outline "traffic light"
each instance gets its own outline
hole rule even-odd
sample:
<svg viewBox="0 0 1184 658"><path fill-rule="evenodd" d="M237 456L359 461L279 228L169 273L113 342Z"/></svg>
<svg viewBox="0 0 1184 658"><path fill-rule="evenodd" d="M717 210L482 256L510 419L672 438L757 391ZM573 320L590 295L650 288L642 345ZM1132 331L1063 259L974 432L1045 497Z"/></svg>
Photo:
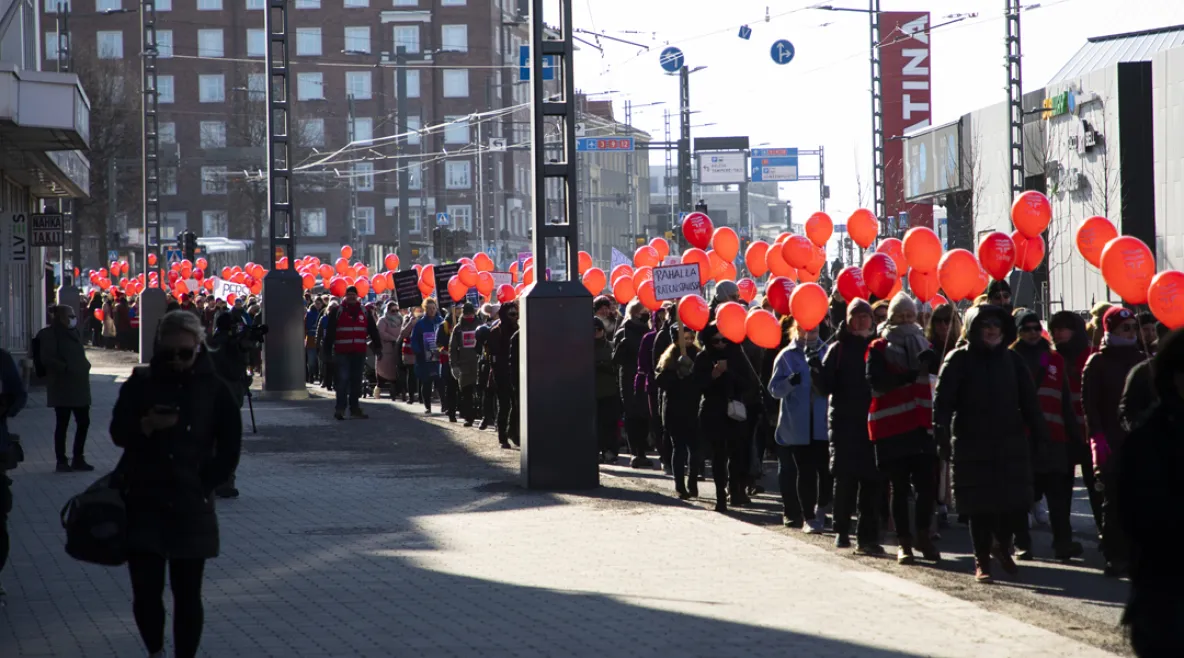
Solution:
<svg viewBox="0 0 1184 658"><path fill-rule="evenodd" d="M180 245L182 253L182 258L192 261L195 260L198 246L197 243L197 237L194 232L187 230L179 236Z"/></svg>
<svg viewBox="0 0 1184 658"><path fill-rule="evenodd" d="M442 240L442 230L440 227L432 228L432 243L434 252L437 258L442 258L444 246Z"/></svg>
<svg viewBox="0 0 1184 658"><path fill-rule="evenodd" d="M706 202L704 199L700 199L695 205L694 210L697 212L701 212L706 214L708 211L708 207Z"/></svg>

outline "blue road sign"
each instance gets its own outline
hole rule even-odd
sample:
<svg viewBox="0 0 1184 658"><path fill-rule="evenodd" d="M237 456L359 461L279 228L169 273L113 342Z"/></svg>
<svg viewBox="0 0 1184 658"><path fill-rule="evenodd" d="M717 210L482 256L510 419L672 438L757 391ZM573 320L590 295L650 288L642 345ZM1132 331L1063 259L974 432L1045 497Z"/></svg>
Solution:
<svg viewBox="0 0 1184 658"><path fill-rule="evenodd" d="M116 250L109 250L108 255L108 261L117 261L119 257L119 252Z"/></svg>
<svg viewBox="0 0 1184 658"><path fill-rule="evenodd" d="M449 226L450 222L450 217L448 213L444 212L437 212L436 215L436 220L437 226L444 227Z"/></svg>
<svg viewBox="0 0 1184 658"><path fill-rule="evenodd" d="M577 152L602 151L634 151L634 139L631 137L586 137L577 139Z"/></svg>
<svg viewBox="0 0 1184 658"><path fill-rule="evenodd" d="M761 148L751 150L751 172L750 181L755 182L792 181L798 180L798 148Z"/></svg>
<svg viewBox="0 0 1184 658"><path fill-rule="evenodd" d="M660 62L662 69L670 73L674 73L679 71L684 66L685 60L683 53L679 48L671 46L664 49L660 55Z"/></svg>
<svg viewBox="0 0 1184 658"><path fill-rule="evenodd" d="M529 45L521 45L519 53L519 67L520 81L526 82L530 80L530 49ZM554 67L554 56L550 55L543 56L543 79L546 81L554 80L555 76Z"/></svg>
<svg viewBox="0 0 1184 658"><path fill-rule="evenodd" d="M752 33L752 29L749 26L745 25L739 28L739 38L746 40L750 39Z"/></svg>
<svg viewBox="0 0 1184 658"><path fill-rule="evenodd" d="M770 52L772 60L779 65L789 64L793 59L795 54L795 48L789 40L781 39L774 42Z"/></svg>
<svg viewBox="0 0 1184 658"><path fill-rule="evenodd" d="M182 249L169 248L164 250L164 258L166 263L170 264L175 262L178 263L182 260Z"/></svg>

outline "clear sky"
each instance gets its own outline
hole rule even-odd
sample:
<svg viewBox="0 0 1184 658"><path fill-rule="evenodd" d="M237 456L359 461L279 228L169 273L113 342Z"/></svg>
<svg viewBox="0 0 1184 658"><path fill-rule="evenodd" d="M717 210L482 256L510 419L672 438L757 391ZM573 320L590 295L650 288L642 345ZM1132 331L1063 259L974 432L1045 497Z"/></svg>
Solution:
<svg viewBox="0 0 1184 658"><path fill-rule="evenodd" d="M866 9L866 0L611 0L574 0L575 27L647 45L648 50L600 38L603 54L582 43L576 58L576 87L588 93L615 91L617 119L622 119L625 97L638 106L663 100L664 104L634 110L634 124L660 141L664 138L663 109L671 110L673 138L677 138L678 79L661 71L658 53L669 44L683 49L689 67L707 66L691 76L692 125L714 123L691 131L693 136L749 135L752 144L826 150L826 179L832 190L827 209L840 222L857 207L857 169L870 198L871 146L869 31L867 14L806 9L815 3ZM882 11L929 10L934 26L949 14L977 12L978 17L933 30L931 59L933 123L949 122L968 112L1006 99L1004 0L880 0ZM1090 37L1184 24L1184 0L1028 0L1021 20L1025 92L1043 86ZM796 216L805 217L819 206L816 182L782 183L781 196L793 200ZM792 63L780 67L770 59L769 48L776 39L789 39L797 51ZM801 174L817 173L814 158L802 158ZM738 27L746 24L753 30L749 41L738 38ZM662 155L656 152L650 161L662 163Z"/></svg>

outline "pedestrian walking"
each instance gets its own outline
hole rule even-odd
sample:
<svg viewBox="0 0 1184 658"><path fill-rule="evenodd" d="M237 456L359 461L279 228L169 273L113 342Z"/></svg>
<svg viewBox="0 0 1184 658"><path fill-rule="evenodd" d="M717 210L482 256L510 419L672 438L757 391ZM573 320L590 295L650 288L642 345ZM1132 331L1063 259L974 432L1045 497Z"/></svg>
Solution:
<svg viewBox="0 0 1184 658"><path fill-rule="evenodd" d="M305 350L306 372L306 382L311 384L317 380L320 372L319 365L317 343L317 326L323 311L323 304L318 297L308 306L305 316ZM208 315L212 318L212 313L208 313Z"/></svg>
<svg viewBox="0 0 1184 658"><path fill-rule="evenodd" d="M218 556L220 545L213 489L228 478L237 465L241 447L241 415L227 385L217 377L212 361L202 348L203 330L195 314L176 310L165 315L159 323L152 362L148 367L138 368L122 386L112 414L111 438L124 452L116 470L122 482L127 513L128 565L132 588L134 617L142 639L151 656L164 656L165 609L162 598L167 568L174 601L174 645L177 658L191 658L197 654L203 625L202 583L205 561Z"/></svg>
<svg viewBox="0 0 1184 658"><path fill-rule="evenodd" d="M362 419L369 418L360 407L360 401L367 344L378 353L381 349L381 340L374 322L368 317L359 300L357 288L349 285L342 303L327 318L324 341L333 356L336 373L336 404L334 416L337 420L345 420L344 414L348 403L351 417Z"/></svg>
<svg viewBox="0 0 1184 658"><path fill-rule="evenodd" d="M631 468L648 468L653 465L647 456L648 449L649 421L648 398L643 390L637 388L638 361L642 340L649 331L650 311L638 300L633 300L626 309L627 318L613 337L613 357L618 369L619 386L624 414L626 437L632 457L630 464Z"/></svg>
<svg viewBox="0 0 1184 658"><path fill-rule="evenodd" d="M415 403L420 392L420 385L416 376L416 356L411 344L411 337L416 325L423 315L423 305L413 308L404 316L402 331L400 336L401 340L400 352L402 363L402 370L405 382L404 387L407 392L404 401L411 404Z"/></svg>
<svg viewBox="0 0 1184 658"><path fill-rule="evenodd" d="M336 377L336 367L332 342L326 339L326 332L330 324L330 319L336 316L340 303L336 300L331 300L327 304L324 312L318 322L317 331L322 387L329 391L333 390ZM229 309L224 309L216 317L230 313Z"/></svg>
<svg viewBox="0 0 1184 658"><path fill-rule="evenodd" d="M458 309L452 308L437 329L436 338L439 354L439 371L440 395L442 411L447 414L449 421L455 423L457 419L458 405L458 384L452 373L450 350L451 335L455 314Z"/></svg>
<svg viewBox="0 0 1184 658"><path fill-rule="evenodd" d="M1048 330L1053 340L1054 350L1064 360L1074 415L1075 430L1084 440L1070 446L1074 463L1081 466L1082 479L1086 490L1099 537L1102 529L1102 493L1096 486L1091 452L1086 431L1086 419L1082 399L1083 376L1085 365L1094 351L1085 320L1079 314L1069 311L1061 311L1051 317L1048 324Z"/></svg>
<svg viewBox="0 0 1184 658"><path fill-rule="evenodd" d="M438 328L443 322L443 318L438 315L438 307L435 299L429 298L422 303L423 314L415 323L411 334L410 343L415 359L415 376L419 385L419 395L425 409L425 415L431 415L434 386L438 384L440 376L440 358L439 347L436 341ZM442 406L445 402L443 391L440 391Z"/></svg>
<svg viewBox="0 0 1184 658"><path fill-rule="evenodd" d="M699 335L700 352L695 360L693 373L703 391L698 417L703 440L711 447L712 469L716 492L715 511L727 512L729 502L735 506L744 506L751 502L745 490L748 465L744 461L750 437L744 432L749 412L749 402L760 396L759 382L739 345L729 343L713 321Z"/></svg>
<svg viewBox="0 0 1184 658"><path fill-rule="evenodd" d="M622 414L617 370L612 357L612 349L603 320L594 314L593 319L595 382L597 413L596 417L598 442L601 463L615 464L618 458L619 444L617 431Z"/></svg>
<svg viewBox="0 0 1184 658"><path fill-rule="evenodd" d="M382 385L390 386L390 397L395 400L398 396L398 389L402 388L400 380L401 348L401 338L403 318L399 311L397 304L394 300L387 302L384 314L377 323L377 328L382 344L381 357L376 360L376 373L378 381L373 394L376 399L380 396Z"/></svg>
<svg viewBox="0 0 1184 658"><path fill-rule="evenodd" d="M85 448L90 422L91 393L89 376L91 367L82 338L77 329L77 313L73 306L54 306L52 324L39 332L37 338L39 352L38 356L45 369L48 378L46 390L47 406L54 409L55 415L54 445L58 472L93 471L94 467L85 461ZM72 461L67 458L66 439L71 415L75 422L75 432L72 450Z"/></svg>
<svg viewBox="0 0 1184 658"><path fill-rule="evenodd" d="M661 391L659 407L664 429L669 433L672 444L670 464L675 483L675 490L681 500L698 497L698 478L702 465L700 429L697 420L703 388L701 380L693 376L694 366L700 349L694 345L694 331L684 327L679 334L682 347L678 344L669 344L660 356L655 376L655 384Z"/></svg>
<svg viewBox="0 0 1184 658"><path fill-rule="evenodd" d="M8 518L13 506L12 481L6 473L17 466L17 447L8 429L7 419L15 416L27 403L27 392L14 360L8 350L0 349L0 573L2 573L8 558L10 547L10 540L8 526ZM0 603L5 595L4 587L0 586Z"/></svg>
<svg viewBox="0 0 1184 658"><path fill-rule="evenodd" d="M476 389L478 400L477 406L482 420L479 429L483 431L497 424L497 390L493 375L492 360L488 350L488 343L493 324L497 321L500 306L485 304L482 311L482 321L475 334L476 342L476 350L479 357L478 383Z"/></svg>
<svg viewBox="0 0 1184 658"><path fill-rule="evenodd" d="M511 441L518 445L517 428L513 421L517 412L516 390L514 383L515 371L511 364L511 351L515 344L513 338L518 330L519 309L516 302L507 302L498 309L498 322L491 327L486 343L486 356L490 363L493 384L496 388L497 400L497 427L499 442L502 448L509 448Z"/></svg>
<svg viewBox="0 0 1184 658"><path fill-rule="evenodd" d="M956 308L951 304L943 304L933 310L925 327L925 334L935 352L937 364L943 363L948 353L957 347L962 333L962 325L960 316ZM948 527L948 515L952 502L952 490L950 465L948 460L939 458L938 463L936 505L934 521L931 527L931 536L935 539L940 538L940 531ZM937 373L930 373L931 390L936 388Z"/></svg>
<svg viewBox="0 0 1184 658"><path fill-rule="evenodd" d="M478 381L479 355L476 348L477 342L476 335L480 322L476 315L475 305L466 301L462 308L459 320L452 331L449 347L449 360L452 376L457 384L457 411L463 416L465 428L473 426L476 414L474 391Z"/></svg>

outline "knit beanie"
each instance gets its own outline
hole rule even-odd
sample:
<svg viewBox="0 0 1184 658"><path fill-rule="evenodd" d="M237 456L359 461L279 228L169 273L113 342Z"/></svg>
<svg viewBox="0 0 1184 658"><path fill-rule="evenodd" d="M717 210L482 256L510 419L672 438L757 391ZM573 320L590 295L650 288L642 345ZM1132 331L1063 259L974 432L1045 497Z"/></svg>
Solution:
<svg viewBox="0 0 1184 658"><path fill-rule="evenodd" d="M910 311L915 314L917 310L915 301L908 294L901 292L896 295L889 304L888 314L889 322L898 314L896 313Z"/></svg>
<svg viewBox="0 0 1184 658"><path fill-rule="evenodd" d="M854 298L847 306L846 315L847 321L850 322L854 316L861 313L866 314L870 317L873 313L871 305L865 300L861 298Z"/></svg>
<svg viewBox="0 0 1184 658"><path fill-rule="evenodd" d="M1134 312L1124 307L1118 306L1113 306L1105 312L1103 319L1103 325L1106 333L1110 333L1122 323L1127 320L1135 318Z"/></svg>
<svg viewBox="0 0 1184 658"><path fill-rule="evenodd" d="M740 295L738 285L734 282L729 280L719 281L715 289L714 298L718 301L730 301L731 297Z"/></svg>
<svg viewBox="0 0 1184 658"><path fill-rule="evenodd" d="M1024 324L1034 323L1038 323L1040 322L1038 314L1030 310L1024 310L1023 312L1015 315L1014 318L1017 331L1023 328Z"/></svg>

